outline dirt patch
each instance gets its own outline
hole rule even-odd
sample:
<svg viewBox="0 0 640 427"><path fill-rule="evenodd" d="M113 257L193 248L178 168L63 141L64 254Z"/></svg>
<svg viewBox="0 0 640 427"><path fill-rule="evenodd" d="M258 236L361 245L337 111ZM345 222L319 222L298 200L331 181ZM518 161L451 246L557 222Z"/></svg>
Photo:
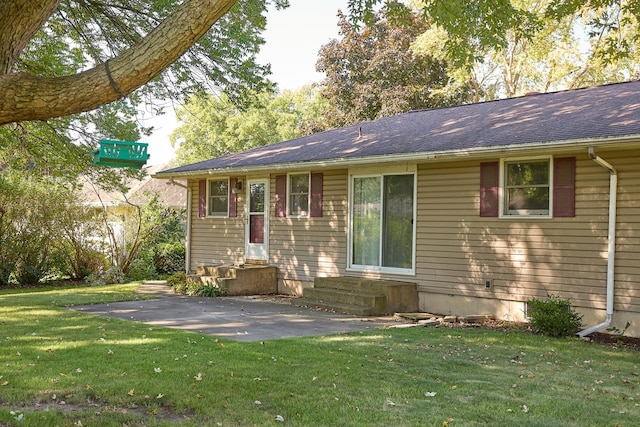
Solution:
<svg viewBox="0 0 640 427"><path fill-rule="evenodd" d="M587 339L594 343L619 348L626 348L635 350L640 351L640 338L609 334L605 333L592 333Z"/></svg>

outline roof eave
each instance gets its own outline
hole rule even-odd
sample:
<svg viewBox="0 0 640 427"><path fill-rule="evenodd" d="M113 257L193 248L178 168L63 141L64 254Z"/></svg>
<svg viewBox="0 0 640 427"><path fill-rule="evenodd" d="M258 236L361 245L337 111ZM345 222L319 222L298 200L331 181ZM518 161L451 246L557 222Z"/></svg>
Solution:
<svg viewBox="0 0 640 427"><path fill-rule="evenodd" d="M244 174L265 171L283 171L302 168L311 169L316 169L339 166L356 166L370 164L409 162L414 163L428 161L436 161L463 159L475 157L485 157L498 154L502 155L512 153L524 153L541 150L550 151L556 151L565 150L569 148L608 147L625 144L625 148L633 148L640 147L640 134L622 136L575 139L571 140L549 141L535 143L485 147L466 149L408 153L360 157L347 157L315 161L278 163L256 166L248 166L208 169L171 173L160 172L152 175L153 178L162 179L186 179L197 176L227 174ZM629 142L637 142L633 146L629 146Z"/></svg>

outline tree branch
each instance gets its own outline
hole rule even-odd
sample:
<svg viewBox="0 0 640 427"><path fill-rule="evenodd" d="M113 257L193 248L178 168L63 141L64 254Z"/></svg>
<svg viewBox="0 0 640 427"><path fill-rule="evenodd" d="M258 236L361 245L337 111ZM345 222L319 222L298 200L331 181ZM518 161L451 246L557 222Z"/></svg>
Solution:
<svg viewBox="0 0 640 427"><path fill-rule="evenodd" d="M50 78L33 76L26 73L15 73L0 75L0 125L17 121L34 120L42 120L92 110L99 106L113 101L132 92L155 77L176 60L209 30L211 26L235 4L236 0L188 0L156 28L129 49L109 61L108 66L112 81L107 76L105 64L100 64L91 69L72 76ZM118 86L118 92L112 83Z"/></svg>
<svg viewBox="0 0 640 427"><path fill-rule="evenodd" d="M49 0L36 2L29 0L12 0L10 1L0 1L0 17L2 17L2 22L0 26L0 74L5 74L10 72L17 59L30 40L48 19L58 6L60 0Z"/></svg>

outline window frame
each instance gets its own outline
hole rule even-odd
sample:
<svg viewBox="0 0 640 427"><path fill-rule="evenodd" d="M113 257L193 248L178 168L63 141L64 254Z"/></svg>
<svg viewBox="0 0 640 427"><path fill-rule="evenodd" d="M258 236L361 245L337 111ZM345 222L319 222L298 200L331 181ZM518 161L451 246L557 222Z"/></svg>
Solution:
<svg viewBox="0 0 640 427"><path fill-rule="evenodd" d="M208 178L206 188L206 217L211 218L229 218L230 194L231 190L230 187L230 181L229 177L222 177L220 178ZM211 196L211 186L213 182L221 182L226 181L227 192L226 197L226 210L224 213L220 212L216 214L212 213L212 198L221 198L224 196Z"/></svg>
<svg viewBox="0 0 640 427"><path fill-rule="evenodd" d="M291 172L287 174L286 189L286 216L292 218L309 218L311 215L311 172ZM306 174L307 178L307 193L295 193L290 189L292 189L291 178L294 176L301 176ZM307 205L305 210L300 213L296 213L292 212L293 205L291 197L295 195L303 195L306 194L307 198Z"/></svg>
<svg viewBox="0 0 640 427"><path fill-rule="evenodd" d="M553 218L554 176L554 167L553 156L533 156L535 157L500 158L499 177L499 218L521 218L544 219L549 219ZM507 208L508 199L507 192L509 188L516 188L519 186L507 186L507 166L514 163L523 162L532 163L542 161L548 161L548 181L546 185L548 188L548 208L540 213L536 210L508 211ZM542 187L541 185L537 185L532 187ZM521 188L529 188L526 186L521 186Z"/></svg>
<svg viewBox="0 0 640 427"><path fill-rule="evenodd" d="M416 272L417 221L417 195L418 173L415 165L409 165L406 169L400 170L392 169L381 172L368 170L355 171L349 173L348 194L348 240L346 271L378 273L400 275L415 276ZM413 189L412 230L412 243L411 268L389 267L382 266L383 258L384 234L382 229L384 218L384 184L386 176L396 176L399 175L413 175ZM380 177L381 181L380 196L381 203L380 228L381 235L378 265L374 266L368 265L354 264L353 259L354 229L354 203L353 199L355 190L354 186L356 178L368 178L371 177Z"/></svg>

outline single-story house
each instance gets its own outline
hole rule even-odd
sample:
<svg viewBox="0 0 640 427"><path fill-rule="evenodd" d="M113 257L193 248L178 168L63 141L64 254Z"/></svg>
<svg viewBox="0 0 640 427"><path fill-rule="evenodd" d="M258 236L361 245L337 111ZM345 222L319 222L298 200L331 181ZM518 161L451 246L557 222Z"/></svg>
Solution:
<svg viewBox="0 0 640 427"><path fill-rule="evenodd" d="M159 172L154 177L188 181L188 266L191 271L202 265L261 262L277 267L278 292L298 295L319 277L354 276L416 283L419 311L456 315L488 313L505 320L525 320L527 301L551 294L570 299L574 308L584 315L585 334L612 326L622 329L630 322L627 334L640 336L640 81L622 83L436 109L416 111L337 129Z"/></svg>

